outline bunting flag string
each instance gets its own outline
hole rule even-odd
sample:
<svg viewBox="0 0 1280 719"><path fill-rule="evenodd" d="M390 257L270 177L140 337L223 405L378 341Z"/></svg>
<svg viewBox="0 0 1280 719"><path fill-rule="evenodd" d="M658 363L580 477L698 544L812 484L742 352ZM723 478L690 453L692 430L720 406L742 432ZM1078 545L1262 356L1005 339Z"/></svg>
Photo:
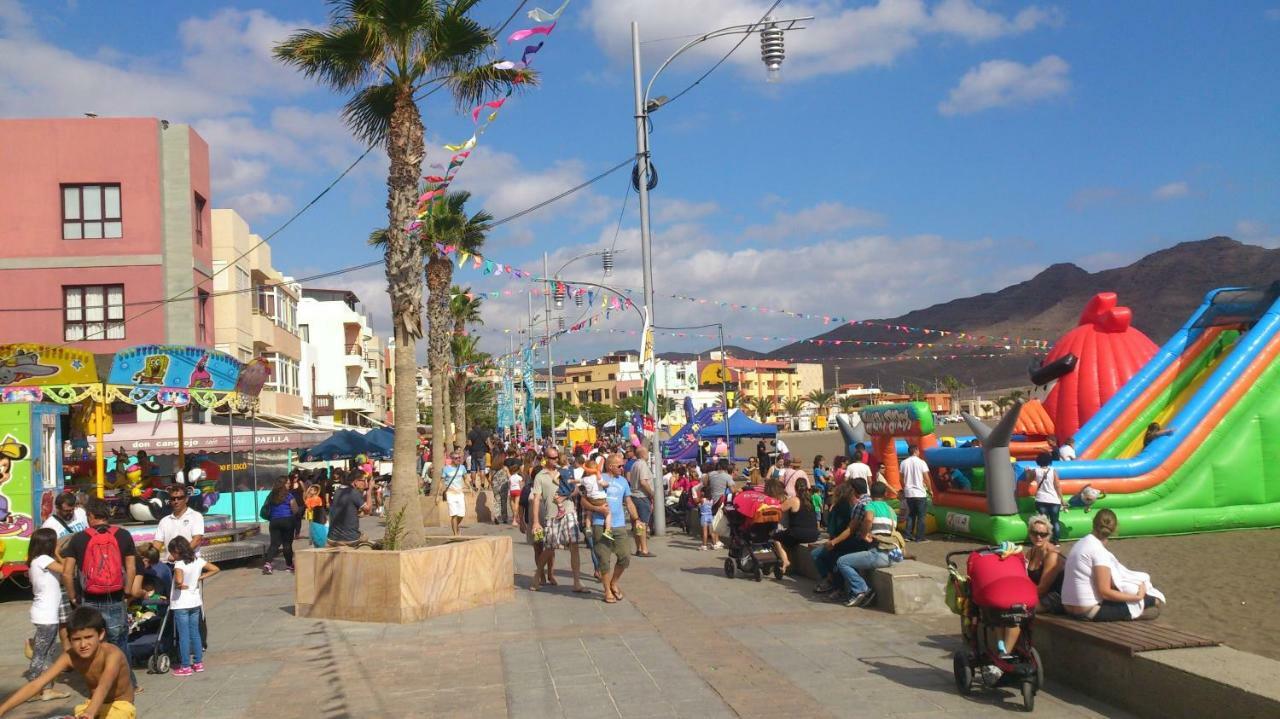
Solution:
<svg viewBox="0 0 1280 719"><path fill-rule="evenodd" d="M1048 350L1053 341L1043 339L988 335L952 330L926 328L865 320L852 320L839 316L798 312L782 309L740 304L674 294L671 298L699 304L707 304L737 311L757 312L763 314L781 315L810 320L821 320L824 325L839 324L872 327L902 332L977 340L1002 344L1023 345L1030 349Z"/></svg>
<svg viewBox="0 0 1280 719"><path fill-rule="evenodd" d="M890 362L907 361L949 361L975 359L1009 358L1023 356L1016 353L985 353L981 354L938 354L916 355L868 355L825 357L785 357L777 358L771 357L767 359L789 362L829 362L833 360L848 361ZM585 357L583 358L573 358L557 359L558 363L569 365L594 362L599 357Z"/></svg>
<svg viewBox="0 0 1280 719"><path fill-rule="evenodd" d="M423 191L419 198L416 217L406 228L409 232L420 231L429 215L435 202L443 199L449 186L478 143L479 139L499 116L500 109L514 92L515 86L525 81L525 76L519 73L529 67L532 56L543 48L545 40L525 47L519 62L505 61L495 63L493 67L500 70L513 70L517 72L502 97L479 104L470 112L476 128L470 138L460 144L447 144L442 147L452 155L443 175L428 175L423 178L425 183ZM554 13L536 8L527 14L533 22L548 23L512 33L508 39L508 43L515 43L535 35L549 36L571 0L566 0ZM481 114L488 110L482 122ZM440 166L432 163L433 169Z"/></svg>

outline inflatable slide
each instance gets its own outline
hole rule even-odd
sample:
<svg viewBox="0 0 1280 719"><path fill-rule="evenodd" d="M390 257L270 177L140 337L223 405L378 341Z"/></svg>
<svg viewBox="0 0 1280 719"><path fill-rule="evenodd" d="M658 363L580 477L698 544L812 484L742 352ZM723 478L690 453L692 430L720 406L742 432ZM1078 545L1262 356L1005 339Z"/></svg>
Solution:
<svg viewBox="0 0 1280 719"><path fill-rule="evenodd" d="M1068 498L1087 486L1105 493L1093 507L1109 507L1119 514L1121 535L1153 535L1280 526L1280 285L1263 288L1228 288L1212 291L1184 326L1075 433L1079 461L1054 463ZM1026 518L1035 510L1027 486L1019 480L1029 463L1000 464L998 448L1008 438L974 421L978 435L988 434L992 441L983 443L986 480L985 492L967 492L939 487L931 511L943 529L994 541L1024 539ZM1088 532L1092 516L1079 508L1062 513L1063 538L1078 538ZM1163 433L1146 442L1147 428L1158 423Z"/></svg>

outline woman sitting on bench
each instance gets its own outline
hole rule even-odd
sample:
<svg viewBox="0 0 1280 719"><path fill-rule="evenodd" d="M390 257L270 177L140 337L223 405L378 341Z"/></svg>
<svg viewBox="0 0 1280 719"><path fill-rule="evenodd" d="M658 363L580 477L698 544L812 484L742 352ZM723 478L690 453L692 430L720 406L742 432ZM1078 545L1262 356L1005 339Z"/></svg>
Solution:
<svg viewBox="0 0 1280 719"><path fill-rule="evenodd" d="M1149 574L1126 569L1105 545L1116 532L1119 524L1116 515L1111 509L1102 509L1094 517L1092 531L1078 542L1071 550L1066 562L1062 595L1062 600L1066 613L1076 618L1091 621L1122 621L1138 619L1153 619L1158 616L1164 603L1164 596L1151 585Z"/></svg>

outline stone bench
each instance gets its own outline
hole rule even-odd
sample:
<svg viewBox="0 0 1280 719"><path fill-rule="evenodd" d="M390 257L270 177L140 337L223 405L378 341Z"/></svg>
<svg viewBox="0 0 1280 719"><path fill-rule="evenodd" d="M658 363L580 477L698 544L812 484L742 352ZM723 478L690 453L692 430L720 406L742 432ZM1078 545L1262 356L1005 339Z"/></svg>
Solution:
<svg viewBox="0 0 1280 719"><path fill-rule="evenodd" d="M876 606L885 611L896 614L945 614L950 612L945 603L945 593L949 575L945 569L913 560L905 560L887 568L872 570L868 583L876 591ZM790 574L818 581L819 575L810 552L824 543L816 542L799 546L791 555Z"/></svg>
<svg viewBox="0 0 1280 719"><path fill-rule="evenodd" d="M945 594L949 576L946 569L914 560L908 559L888 567L872 570L870 584L876 595L876 607L893 614L946 614L951 613L945 602Z"/></svg>
<svg viewBox="0 0 1280 719"><path fill-rule="evenodd" d="M1064 617L1040 616L1035 621L1035 644L1043 660L1047 683L1061 682L1143 717L1205 717L1228 713L1233 717L1280 717L1280 662L1220 645L1213 640L1157 622L1088 623Z"/></svg>

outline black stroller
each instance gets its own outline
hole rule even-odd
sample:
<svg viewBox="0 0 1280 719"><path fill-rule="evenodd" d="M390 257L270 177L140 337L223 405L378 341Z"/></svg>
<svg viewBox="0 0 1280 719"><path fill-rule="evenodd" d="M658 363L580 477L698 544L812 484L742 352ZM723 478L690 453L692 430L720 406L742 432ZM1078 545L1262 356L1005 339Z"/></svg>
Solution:
<svg viewBox="0 0 1280 719"><path fill-rule="evenodd" d="M749 522L733 501L726 501L722 508L729 525L729 535L727 539L728 556L724 561L724 571L727 577L734 578L736 574L752 577L756 581L761 581L766 573L772 572L775 579L781 580L783 576L781 561L774 550L772 538L781 520L781 511L777 506L762 504L755 508L754 515Z"/></svg>
<svg viewBox="0 0 1280 719"><path fill-rule="evenodd" d="M143 607L150 614L131 624L128 641L130 655L136 667L144 663L149 673L156 674L167 673L176 657L177 646L176 629L173 623L169 621L170 608L166 597L159 597L155 599L144 600Z"/></svg>

